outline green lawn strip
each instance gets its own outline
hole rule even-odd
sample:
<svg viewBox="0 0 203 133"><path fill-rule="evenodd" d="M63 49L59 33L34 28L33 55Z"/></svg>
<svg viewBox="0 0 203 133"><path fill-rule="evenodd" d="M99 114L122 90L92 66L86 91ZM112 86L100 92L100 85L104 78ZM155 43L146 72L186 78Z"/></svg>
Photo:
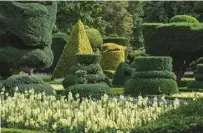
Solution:
<svg viewBox="0 0 203 133"><path fill-rule="evenodd" d="M39 131L33 130L23 129L11 128L2 128L1 131L1 133L55 133L53 132Z"/></svg>

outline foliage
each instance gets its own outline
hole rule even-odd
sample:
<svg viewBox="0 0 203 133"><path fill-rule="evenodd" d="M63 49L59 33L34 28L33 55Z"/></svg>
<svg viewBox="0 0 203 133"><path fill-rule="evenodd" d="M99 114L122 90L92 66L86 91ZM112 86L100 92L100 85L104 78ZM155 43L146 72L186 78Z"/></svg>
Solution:
<svg viewBox="0 0 203 133"><path fill-rule="evenodd" d="M170 94L177 93L178 91L177 85L176 81L171 79L165 78L140 78L139 77L135 78L129 79L125 85L125 94L129 94L133 96L139 95L156 94Z"/></svg>
<svg viewBox="0 0 203 133"><path fill-rule="evenodd" d="M203 116L202 111L203 107L202 106L203 100L201 99L197 99L199 100L190 101L189 103L182 106L181 106L174 111L170 111L160 117L161 118L156 120L148 123L143 126L140 126L136 128L133 132L140 133L201 133L203 128L202 125L203 123L202 114Z"/></svg>
<svg viewBox="0 0 203 133"><path fill-rule="evenodd" d="M170 23L177 23L181 22L190 23L194 23L199 24L199 21L195 18L191 16L185 15L177 15L175 16L170 19Z"/></svg>
<svg viewBox="0 0 203 133"><path fill-rule="evenodd" d="M60 1L59 3L58 1L58 6L57 15L56 24L60 31L67 32L67 34L70 34L73 28L73 27L78 20L81 19L82 22L84 22L84 24L89 26L89 27L98 29L102 34L106 31L105 30L106 25L101 16L102 9L101 2L95 1Z"/></svg>
<svg viewBox="0 0 203 133"><path fill-rule="evenodd" d="M176 80L176 75L175 74L168 71L141 71L139 72L133 71L131 75L132 78L139 78L137 77L142 78L164 78L169 79Z"/></svg>
<svg viewBox="0 0 203 133"><path fill-rule="evenodd" d="M196 3L196 1L146 1L144 2L143 3L144 21L147 22L162 22L167 23L173 16L182 14L189 15L196 17L199 16L193 10L193 8Z"/></svg>
<svg viewBox="0 0 203 133"><path fill-rule="evenodd" d="M193 61L202 56L202 49L203 43L201 35L203 31L203 26L202 24L182 23L160 24L156 23L149 23L147 24L143 24L144 35L145 41L145 47L146 53L155 56L171 56L173 60L173 71L176 73L177 77L177 81L181 81L180 80L184 73L190 65L192 61Z"/></svg>
<svg viewBox="0 0 203 133"><path fill-rule="evenodd" d="M109 79L113 79L114 75L115 75L115 71L113 70L103 70L103 72Z"/></svg>
<svg viewBox="0 0 203 133"><path fill-rule="evenodd" d="M103 45L103 40L102 36L98 30L93 28L89 28L85 30L87 34L89 40L93 50L96 51L97 49L101 49L101 45Z"/></svg>
<svg viewBox="0 0 203 133"><path fill-rule="evenodd" d="M40 133L38 132L43 133L49 133L44 131L28 130L23 129L9 128L2 128L1 131L1 133Z"/></svg>
<svg viewBox="0 0 203 133"><path fill-rule="evenodd" d="M123 36L129 38L130 40L132 33L133 22L132 15L128 12L127 7L128 9L128 2L126 1L107 1L102 3L102 14L103 19L106 23L107 24L106 31L106 36L112 36L110 35L115 34L119 36Z"/></svg>
<svg viewBox="0 0 203 133"><path fill-rule="evenodd" d="M104 41L104 43L113 43L127 47L129 46L129 39L124 37L108 37L103 39Z"/></svg>
<svg viewBox="0 0 203 133"><path fill-rule="evenodd" d="M95 84L79 84L71 86L67 88L66 88L65 92L66 94L70 92L75 96L77 94L79 94L79 97L82 98L88 98L90 97L94 99L100 99L102 95L103 96L105 94L110 94L109 86L105 84L97 83Z"/></svg>
<svg viewBox="0 0 203 133"><path fill-rule="evenodd" d="M125 61L125 47L112 43L107 43L102 46L101 59L101 65L102 69L111 70L116 70L116 69L120 63Z"/></svg>
<svg viewBox="0 0 203 133"><path fill-rule="evenodd" d="M0 50L1 56L0 61L9 65L9 68L12 68L13 74L15 71L19 72L19 68L25 66L35 68L44 68L49 67L52 63L53 59L53 55L51 49L51 36L56 17L57 6L57 2L51 2L51 4L46 4L48 3L43 4L40 2L30 3L11 1L0 2L0 16L2 16L0 19ZM9 70L4 70L7 71Z"/></svg>
<svg viewBox="0 0 203 133"><path fill-rule="evenodd" d="M146 56L144 57L136 57L134 60L134 64L137 71L170 71L168 72L172 71L172 59L169 57L165 56L161 57L162 56L157 57L151 56Z"/></svg>
<svg viewBox="0 0 203 133"><path fill-rule="evenodd" d="M83 65L79 64L75 66L71 67L70 71L72 72L70 73L75 73L76 71L81 70L85 71L89 74L93 74L99 72L97 71L102 71L102 69L100 65L101 64L96 63L98 64Z"/></svg>
<svg viewBox="0 0 203 133"><path fill-rule="evenodd" d="M75 26L66 45L65 46L62 54L60 58L52 75L52 79L57 78L63 77L71 72L70 71L71 66L75 65L77 61L76 62L76 58L75 54L78 53L91 53L93 52L89 41L84 28L83 23L79 20Z"/></svg>
<svg viewBox="0 0 203 133"><path fill-rule="evenodd" d="M123 62L121 62L118 67L117 66L116 72L113 78L112 84L115 86L124 86L124 85L129 78L130 80L131 72L128 73L127 70L130 69L130 71L133 71L133 68L130 68L130 67L127 63Z"/></svg>
<svg viewBox="0 0 203 133"><path fill-rule="evenodd" d="M138 56L145 56L146 55L145 50L145 49L146 48L142 47L138 49L133 51L129 51L128 56L128 58L127 58L131 64L133 62L135 57Z"/></svg>
<svg viewBox="0 0 203 133"><path fill-rule="evenodd" d="M77 53L76 55L76 59L78 63L86 65L99 63L101 60L101 55L100 54L88 53L89 54L81 53Z"/></svg>
<svg viewBox="0 0 203 133"><path fill-rule="evenodd" d="M109 127L125 132L135 128L140 125L147 123L151 120L155 120L159 118L160 115L165 113L178 107L179 103L177 100L173 101L171 105L168 106L166 99L162 98L162 99L159 103L157 98L150 99L155 102L148 103L149 97L144 98L140 96L136 98L138 102L134 103L134 98L130 97L127 99L123 96L116 98L111 98L106 95L102 96L100 100L84 99L77 99L78 96L73 96L70 92L65 100L65 97L61 97L58 99L54 96L47 96L40 93L34 95L32 91L30 95L25 94L15 93L13 97L6 97L7 94L1 93L4 97L1 101L1 126L6 127L41 130L48 131L54 131L59 130L65 128L74 128L78 129L77 132L90 131L98 132L106 129ZM76 97L76 99L72 98Z"/></svg>
<svg viewBox="0 0 203 133"><path fill-rule="evenodd" d="M192 81L194 82L190 82L187 87L190 88L194 89L199 88L203 88L203 81Z"/></svg>

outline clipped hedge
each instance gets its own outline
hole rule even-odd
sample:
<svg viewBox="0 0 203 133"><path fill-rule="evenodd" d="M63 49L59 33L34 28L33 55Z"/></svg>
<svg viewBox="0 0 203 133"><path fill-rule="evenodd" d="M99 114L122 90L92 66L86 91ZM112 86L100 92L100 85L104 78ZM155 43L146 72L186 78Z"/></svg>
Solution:
<svg viewBox="0 0 203 133"><path fill-rule="evenodd" d="M199 24L199 21L195 18L191 16L185 15L177 15L175 16L170 19L170 23L178 23L182 22L189 23L194 23Z"/></svg>
<svg viewBox="0 0 203 133"><path fill-rule="evenodd" d="M83 84L87 82L85 76L85 75L80 76L75 74L68 74L64 79L62 82L63 87L66 88L73 85L79 84Z"/></svg>
<svg viewBox="0 0 203 133"><path fill-rule="evenodd" d="M44 83L42 79L35 76L18 75L17 75L14 75L8 78L9 79L4 80L2 84L3 84L3 85L6 89L8 88L12 88L18 86L20 86L26 84L40 84Z"/></svg>
<svg viewBox="0 0 203 133"><path fill-rule="evenodd" d="M140 94L144 95L151 94L170 94L177 93L178 91L177 84L175 80L162 78L138 78L134 79L129 79L125 85L125 94L129 94L135 96L139 95Z"/></svg>
<svg viewBox="0 0 203 133"><path fill-rule="evenodd" d="M101 61L101 55L100 54L88 53L89 54L81 53L77 53L76 55L76 59L78 63L87 65L91 64L95 64Z"/></svg>
<svg viewBox="0 0 203 133"><path fill-rule="evenodd" d="M102 72L98 72L95 74L87 74L87 77L86 78L88 83L92 84L97 83L104 82L106 78L105 74Z"/></svg>
<svg viewBox="0 0 203 133"><path fill-rule="evenodd" d="M172 71L172 59L169 57L160 57L147 56L143 57L136 57L134 60L134 64L133 64L137 71Z"/></svg>
<svg viewBox="0 0 203 133"><path fill-rule="evenodd" d="M110 90L108 85L104 84L81 84L79 85L74 85L67 88L66 87L65 93L72 92L73 96L76 96L74 95L79 94L80 96L80 98L87 98L91 96L92 98L101 99L99 98L105 94L111 94Z"/></svg>
<svg viewBox="0 0 203 133"><path fill-rule="evenodd" d="M54 89L51 85L43 83L44 84L26 84L18 86L18 88L17 92L24 93L25 93L25 89L26 90L28 91L33 89L35 93L43 93L43 92L47 95L54 95L55 93L54 94ZM12 92L14 92L16 88L14 87L15 88L11 88Z"/></svg>
<svg viewBox="0 0 203 133"><path fill-rule="evenodd" d="M197 64L197 72L202 73L203 73L203 64Z"/></svg>
<svg viewBox="0 0 203 133"><path fill-rule="evenodd" d="M85 30L87 34L89 40L93 50L95 51L97 48L101 49L101 45L103 45L103 39L100 33L97 29L91 28Z"/></svg>
<svg viewBox="0 0 203 133"><path fill-rule="evenodd" d="M127 47L129 44L129 39L124 37L108 37L103 39L104 43L115 43L120 45L125 46Z"/></svg>
<svg viewBox="0 0 203 133"><path fill-rule="evenodd" d="M102 71L102 69L100 65L101 64L97 64L83 65L79 64L75 66L72 66L70 69L71 74L72 73L75 73L76 71L81 70L85 71L90 74L92 74L96 73L100 71Z"/></svg>
<svg viewBox="0 0 203 133"><path fill-rule="evenodd" d="M192 81L194 82L190 82L187 87L188 88L194 89L199 88L203 88L203 81Z"/></svg>
<svg viewBox="0 0 203 133"><path fill-rule="evenodd" d="M176 75L174 73L167 71L143 71L141 72L133 71L131 76L133 77L131 78L160 78L169 79L176 80Z"/></svg>
<svg viewBox="0 0 203 133"><path fill-rule="evenodd" d="M103 72L109 79L113 79L114 75L115 75L115 71L113 70L103 70Z"/></svg>
<svg viewBox="0 0 203 133"><path fill-rule="evenodd" d="M196 81L203 81L203 74L198 72L197 71L194 75Z"/></svg>

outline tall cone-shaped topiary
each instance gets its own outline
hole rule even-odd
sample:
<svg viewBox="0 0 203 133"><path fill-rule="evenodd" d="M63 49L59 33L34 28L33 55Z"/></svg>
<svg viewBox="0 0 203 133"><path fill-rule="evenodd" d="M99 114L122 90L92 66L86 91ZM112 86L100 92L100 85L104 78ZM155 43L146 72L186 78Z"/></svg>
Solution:
<svg viewBox="0 0 203 133"><path fill-rule="evenodd" d="M82 22L79 20L75 26L72 31L69 39L66 45L65 46L61 56L54 70L52 75L52 79L56 78L60 78L64 77L68 74L70 73L70 67L76 64L77 63L75 54L78 53L92 53L93 51L91 47L91 45L89 41L86 33Z"/></svg>

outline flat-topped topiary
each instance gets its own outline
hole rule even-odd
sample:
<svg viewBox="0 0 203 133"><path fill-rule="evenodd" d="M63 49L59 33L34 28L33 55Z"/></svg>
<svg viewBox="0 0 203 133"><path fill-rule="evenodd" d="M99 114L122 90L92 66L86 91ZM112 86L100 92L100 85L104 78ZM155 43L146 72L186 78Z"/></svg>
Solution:
<svg viewBox="0 0 203 133"><path fill-rule="evenodd" d="M195 81L190 82L187 87L190 88L194 89L199 88L203 88L203 64L197 64L196 69L196 71L194 73Z"/></svg>
<svg viewBox="0 0 203 133"><path fill-rule="evenodd" d="M65 77L68 74L70 74L70 68L77 63L75 54L78 53L92 53L93 51L91 47L90 43L84 28L83 23L79 20L73 29L70 36L68 41L64 48L63 52L56 66L55 70L54 70L52 75L52 79L57 78Z"/></svg>

